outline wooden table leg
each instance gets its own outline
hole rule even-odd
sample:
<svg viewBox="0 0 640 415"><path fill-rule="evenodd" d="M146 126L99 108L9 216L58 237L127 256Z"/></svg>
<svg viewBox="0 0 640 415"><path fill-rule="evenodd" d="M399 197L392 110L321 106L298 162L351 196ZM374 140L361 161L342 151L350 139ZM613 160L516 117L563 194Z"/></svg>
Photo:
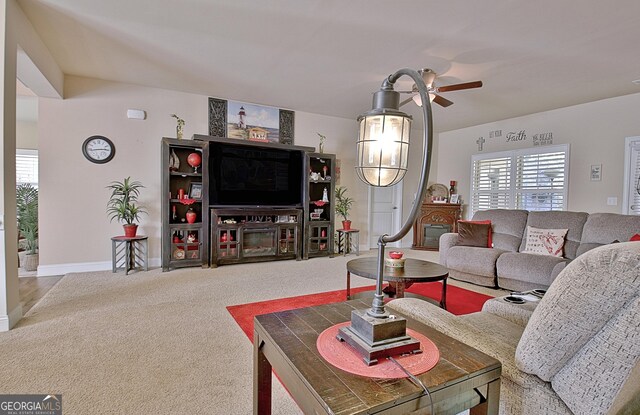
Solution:
<svg viewBox="0 0 640 415"><path fill-rule="evenodd" d="M395 298L404 298L405 288L406 288L404 282L398 282L396 283Z"/></svg>
<svg viewBox="0 0 640 415"><path fill-rule="evenodd" d="M440 307L446 310L446 297L447 281L448 277L445 277L442 281L442 291L441 296Z"/></svg>
<svg viewBox="0 0 640 415"><path fill-rule="evenodd" d="M270 363L267 359L262 350L264 343L260 338L257 332L254 331L254 349L253 358L254 362L253 375L253 415L270 415L272 407L272 368Z"/></svg>
<svg viewBox="0 0 640 415"><path fill-rule="evenodd" d="M349 300L351 299L350 292L350 273L351 272L347 271L346 284L346 299Z"/></svg>
<svg viewBox="0 0 640 415"><path fill-rule="evenodd" d="M486 400L482 403L470 409L470 415L498 415L499 411L500 383L500 379L498 378L488 384L488 388Z"/></svg>

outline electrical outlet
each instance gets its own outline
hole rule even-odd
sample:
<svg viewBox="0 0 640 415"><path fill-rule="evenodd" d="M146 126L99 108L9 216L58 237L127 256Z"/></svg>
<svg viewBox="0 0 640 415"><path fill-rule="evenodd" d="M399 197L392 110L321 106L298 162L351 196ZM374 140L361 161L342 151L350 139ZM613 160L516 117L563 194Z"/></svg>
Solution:
<svg viewBox="0 0 640 415"><path fill-rule="evenodd" d="M617 197L608 197L607 200L607 205L612 206L616 206L618 204L618 200Z"/></svg>

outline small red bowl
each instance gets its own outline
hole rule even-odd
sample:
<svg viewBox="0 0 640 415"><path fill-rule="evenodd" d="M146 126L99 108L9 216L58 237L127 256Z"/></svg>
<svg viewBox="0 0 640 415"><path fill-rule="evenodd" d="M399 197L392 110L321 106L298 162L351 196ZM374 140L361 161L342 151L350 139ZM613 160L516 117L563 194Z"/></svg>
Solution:
<svg viewBox="0 0 640 415"><path fill-rule="evenodd" d="M403 256L403 252L397 251L390 251L389 253L389 257L393 259L401 259Z"/></svg>

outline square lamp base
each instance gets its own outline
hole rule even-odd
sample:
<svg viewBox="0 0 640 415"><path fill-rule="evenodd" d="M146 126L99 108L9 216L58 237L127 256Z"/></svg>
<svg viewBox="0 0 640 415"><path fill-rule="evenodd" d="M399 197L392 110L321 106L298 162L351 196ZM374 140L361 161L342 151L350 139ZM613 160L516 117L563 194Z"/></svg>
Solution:
<svg viewBox="0 0 640 415"><path fill-rule="evenodd" d="M391 356L410 353L420 353L420 342L406 334L406 321L403 317L387 318L377 318L369 316L366 310L352 310L351 325L341 328L336 336L338 340L345 342L355 349L362 357L365 363L370 366L377 363L379 359Z"/></svg>

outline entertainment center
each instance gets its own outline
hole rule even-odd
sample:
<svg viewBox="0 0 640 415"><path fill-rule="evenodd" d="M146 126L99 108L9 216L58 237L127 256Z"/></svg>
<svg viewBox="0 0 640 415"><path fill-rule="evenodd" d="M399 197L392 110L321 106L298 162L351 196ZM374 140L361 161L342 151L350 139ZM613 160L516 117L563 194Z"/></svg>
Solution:
<svg viewBox="0 0 640 415"><path fill-rule="evenodd" d="M206 267L237 263L290 259L300 260L315 256L332 256L334 251L334 230L335 155L312 152L315 148L256 141L251 141L200 135L194 135L193 140L162 139L162 186L165 199L162 204L162 270L166 271L175 267L198 266Z"/></svg>

